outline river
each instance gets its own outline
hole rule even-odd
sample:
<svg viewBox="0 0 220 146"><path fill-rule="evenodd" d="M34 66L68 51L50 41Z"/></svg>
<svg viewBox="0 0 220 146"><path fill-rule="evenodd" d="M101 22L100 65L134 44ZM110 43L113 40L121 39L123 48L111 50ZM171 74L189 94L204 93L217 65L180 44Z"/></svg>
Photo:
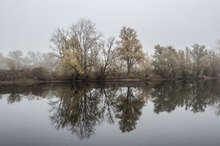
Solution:
<svg viewBox="0 0 220 146"><path fill-rule="evenodd" d="M5 146L114 146L210 146L219 146L220 142L220 83L215 81L185 82L179 81L178 82L124 83L100 83L56 84L18 85L0 85L0 145Z"/></svg>

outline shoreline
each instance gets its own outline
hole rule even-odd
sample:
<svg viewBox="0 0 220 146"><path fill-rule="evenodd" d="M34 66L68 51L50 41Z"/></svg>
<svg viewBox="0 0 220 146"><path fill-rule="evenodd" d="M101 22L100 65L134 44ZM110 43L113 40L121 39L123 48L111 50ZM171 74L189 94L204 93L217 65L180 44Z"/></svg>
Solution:
<svg viewBox="0 0 220 146"><path fill-rule="evenodd" d="M120 79L116 78L115 79L97 80L93 79L87 80L44 80L19 80L9 81L11 80L5 81L0 81L0 85L5 85L22 84L29 84L29 85L33 84L50 83L111 83L113 82L118 83L116 82L120 83L139 82L143 82L141 83L148 82L155 82L172 81L208 81L212 80L215 81L219 81L220 79L220 78L213 78L209 77L211 78L195 79L165 79L161 78L149 79L131 78L124 78Z"/></svg>

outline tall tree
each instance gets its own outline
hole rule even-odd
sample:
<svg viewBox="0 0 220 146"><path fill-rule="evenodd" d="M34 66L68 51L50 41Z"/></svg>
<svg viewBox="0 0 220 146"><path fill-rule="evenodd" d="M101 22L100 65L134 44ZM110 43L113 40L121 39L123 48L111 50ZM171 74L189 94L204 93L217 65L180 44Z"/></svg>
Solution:
<svg viewBox="0 0 220 146"><path fill-rule="evenodd" d="M67 49L68 45L68 36L66 31L62 29L58 28L59 29L56 29L54 33L53 33L51 38L50 40L52 43L51 47L53 51L54 56L55 56L61 60L62 62L64 58L64 50Z"/></svg>
<svg viewBox="0 0 220 146"><path fill-rule="evenodd" d="M194 78L198 78L201 74L203 74L205 67L206 66L208 62L207 55L207 50L204 45L195 44L192 46L191 55L193 62L193 76Z"/></svg>
<svg viewBox="0 0 220 146"><path fill-rule="evenodd" d="M14 59L15 63L16 61L16 65L15 69L20 69L20 64L21 58L23 55L23 54L20 50L16 50L14 51L10 51L8 55L13 59Z"/></svg>
<svg viewBox="0 0 220 146"><path fill-rule="evenodd" d="M179 50L178 53L179 66L179 70L178 72L180 77L184 79L188 78L192 76L193 69L192 60L190 56L190 51L187 47L185 50Z"/></svg>
<svg viewBox="0 0 220 146"><path fill-rule="evenodd" d="M174 79L176 77L179 66L178 68L178 56L176 50L171 46L165 47L159 46L161 45L156 45L155 48L155 53L153 57L154 57L154 59L152 63L153 67L153 71L157 74L161 76L161 77Z"/></svg>
<svg viewBox="0 0 220 146"><path fill-rule="evenodd" d="M120 38L118 42L117 41L118 47L118 54L120 57L120 59L126 62L127 71L127 75L130 76L130 74L135 65L136 65L141 62L144 58L144 53L142 50L142 43L141 45L140 40L137 39L137 32L133 29L129 27L123 27L120 33L119 38Z"/></svg>
<svg viewBox="0 0 220 146"><path fill-rule="evenodd" d="M207 54L208 58L208 62L206 66L205 67L204 75L208 76L217 77L220 72L220 58L219 54L217 50L211 49L213 50L209 50Z"/></svg>
<svg viewBox="0 0 220 146"><path fill-rule="evenodd" d="M52 46L55 51L57 56L60 58L65 69L67 72L71 67L71 72L72 72L78 76L80 72L80 74L85 75L87 76L89 72L95 68L94 66L97 64L99 49L98 44L99 46L99 40L101 36L101 34L97 32L94 24L89 20L85 19L81 19L76 23L72 25L70 29L66 31L59 29L57 29L55 33L53 35L51 40L53 44L53 46Z"/></svg>
<svg viewBox="0 0 220 146"><path fill-rule="evenodd" d="M100 63L100 68L99 77L100 79L104 79L106 75L106 73L110 68L113 64L116 58L117 58L117 54L115 46L115 38L108 38L107 41L103 41L100 45L101 49L102 61Z"/></svg>
<svg viewBox="0 0 220 146"><path fill-rule="evenodd" d="M75 47L79 53L80 55L80 61L81 65L84 70L85 74L87 74L91 69L95 63L94 60L96 60L97 54L98 43L101 36L101 34L96 31L96 28L94 22L93 24L90 20L84 19L82 19L77 22L77 23L72 25L70 32L70 38L74 40Z"/></svg>

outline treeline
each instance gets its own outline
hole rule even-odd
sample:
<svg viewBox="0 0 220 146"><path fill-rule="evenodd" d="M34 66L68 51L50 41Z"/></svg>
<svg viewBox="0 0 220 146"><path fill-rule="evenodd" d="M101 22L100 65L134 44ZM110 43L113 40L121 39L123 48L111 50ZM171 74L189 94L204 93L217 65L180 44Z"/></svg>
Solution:
<svg viewBox="0 0 220 146"><path fill-rule="evenodd" d="M188 48L188 47L184 50L175 49L175 48L171 46L165 47L158 45L155 46L155 52L153 56L152 65L153 69L152 70L153 72L161 77L171 79L178 79L176 78L185 79L191 79L212 78L219 78L220 76L220 52L219 48L211 49L208 50L204 45L195 44L191 46L193 47Z"/></svg>
<svg viewBox="0 0 220 146"><path fill-rule="evenodd" d="M69 76L73 79L93 79L104 80L108 78L123 77L137 77L138 73L143 72L148 67L147 63L149 63L145 54L142 49L142 46L140 42L137 37L137 32L133 29L129 27L123 27L120 33L118 41L113 37L108 38L104 39L103 35L97 31L94 24L89 20L81 19L77 23L72 25L69 29L65 30L61 29L57 29L52 36L51 43L52 41L52 47L57 56L60 60L60 67L59 71L65 76Z"/></svg>
<svg viewBox="0 0 220 146"><path fill-rule="evenodd" d="M20 51L21 50L16 50L14 51L10 51L8 55L4 56L1 52L0 55L0 81L21 80L31 80L29 79L38 80L49 80L54 79L52 75L55 75L58 59L51 53L43 53L31 51L25 54Z"/></svg>
<svg viewBox="0 0 220 146"><path fill-rule="evenodd" d="M30 69L37 73L37 76L43 75L40 78L51 80L58 80L62 79L67 80L101 80L124 79L183 79L181 80L190 79L220 78L220 41L215 48L207 48L203 45L195 44L185 49L174 48L173 46L166 46L156 45L154 48L154 54L151 56L145 52L135 30L129 27L123 27L120 32L118 39L111 37L106 39L102 34L97 31L94 23L86 19L81 19L66 30L58 28L52 35L51 40L52 53L40 53L30 52L25 55L23 55L21 51L15 51L9 52L9 58L6 58L0 55L0 60L6 63L1 63L0 68L6 68L12 70Z"/></svg>

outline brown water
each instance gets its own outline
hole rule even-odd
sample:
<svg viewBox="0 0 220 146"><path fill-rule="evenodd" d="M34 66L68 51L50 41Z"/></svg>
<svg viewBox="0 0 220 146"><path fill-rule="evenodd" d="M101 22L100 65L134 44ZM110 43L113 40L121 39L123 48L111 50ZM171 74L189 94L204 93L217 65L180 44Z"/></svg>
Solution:
<svg viewBox="0 0 220 146"><path fill-rule="evenodd" d="M208 82L186 83L180 82L148 83L126 83L96 84L46 84L26 86L25 85L9 86L0 86L0 145L3 146L105 146L114 146L112 145L128 146L220 146L220 83L210 81Z"/></svg>

